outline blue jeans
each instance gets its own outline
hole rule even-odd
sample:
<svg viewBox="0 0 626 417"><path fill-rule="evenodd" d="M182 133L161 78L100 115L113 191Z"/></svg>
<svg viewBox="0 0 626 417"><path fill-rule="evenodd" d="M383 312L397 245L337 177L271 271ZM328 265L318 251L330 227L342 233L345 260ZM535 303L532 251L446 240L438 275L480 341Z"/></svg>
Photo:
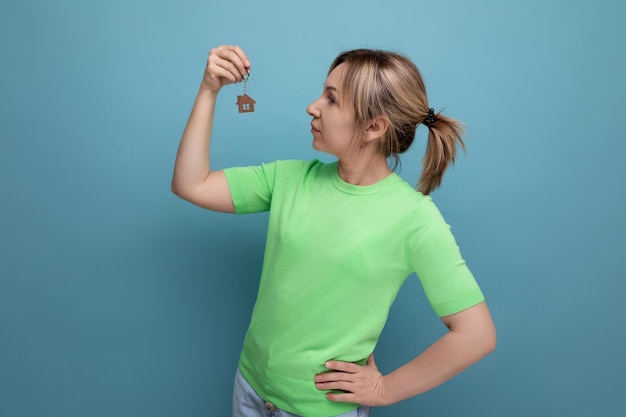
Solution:
<svg viewBox="0 0 626 417"><path fill-rule="evenodd" d="M301 417L276 408L273 404L262 399L258 395L247 382L237 369L234 386L233 395L233 417ZM336 417L370 417L370 407L362 406L356 409Z"/></svg>

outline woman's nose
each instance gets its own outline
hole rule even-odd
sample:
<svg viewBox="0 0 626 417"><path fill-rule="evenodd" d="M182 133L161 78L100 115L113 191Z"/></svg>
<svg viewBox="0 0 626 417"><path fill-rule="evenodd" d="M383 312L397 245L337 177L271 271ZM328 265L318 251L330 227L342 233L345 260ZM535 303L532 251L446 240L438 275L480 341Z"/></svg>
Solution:
<svg viewBox="0 0 626 417"><path fill-rule="evenodd" d="M314 117L319 117L319 110L317 104L317 103L319 99L317 99L307 106L306 109L307 114Z"/></svg>

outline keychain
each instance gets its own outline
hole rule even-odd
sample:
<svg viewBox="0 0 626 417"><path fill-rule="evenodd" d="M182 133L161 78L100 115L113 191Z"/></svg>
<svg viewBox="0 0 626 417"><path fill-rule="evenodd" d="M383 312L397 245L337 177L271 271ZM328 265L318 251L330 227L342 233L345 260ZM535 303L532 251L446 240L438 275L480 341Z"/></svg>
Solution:
<svg viewBox="0 0 626 417"><path fill-rule="evenodd" d="M243 113L254 112L254 105L256 102L251 97L246 94L247 89L247 85L248 79L250 75L249 71L245 76L243 81L244 83L243 95L237 95L237 106L238 104L239 113Z"/></svg>

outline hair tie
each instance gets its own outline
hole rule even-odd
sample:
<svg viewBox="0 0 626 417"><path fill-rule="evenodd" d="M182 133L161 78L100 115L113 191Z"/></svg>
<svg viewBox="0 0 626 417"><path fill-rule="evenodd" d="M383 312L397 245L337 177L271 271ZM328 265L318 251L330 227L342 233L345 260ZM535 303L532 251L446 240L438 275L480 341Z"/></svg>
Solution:
<svg viewBox="0 0 626 417"><path fill-rule="evenodd" d="M435 121L435 115L434 110L433 108L429 108L428 113L423 122L422 123L428 127L429 129Z"/></svg>

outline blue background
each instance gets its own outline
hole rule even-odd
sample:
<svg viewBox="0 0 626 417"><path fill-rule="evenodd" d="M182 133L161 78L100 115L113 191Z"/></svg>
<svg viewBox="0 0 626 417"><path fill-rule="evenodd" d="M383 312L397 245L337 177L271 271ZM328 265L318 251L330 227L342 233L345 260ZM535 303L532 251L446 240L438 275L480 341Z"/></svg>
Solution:
<svg viewBox="0 0 626 417"><path fill-rule="evenodd" d="M56 1L2 1L0 17L0 416L229 416L233 373L257 288L267 215L235 216L207 212L174 197L168 188L177 144L195 96L210 47L229 43L243 45L254 65L247 92L257 101L256 113L240 115L234 103L243 86L227 86L220 95L214 134L213 164L216 168L291 158L329 158L310 149L309 117L303 109L320 94L328 64L343 49L359 47L388 48L408 54L424 73L432 106L468 124L467 152L446 175L443 188L433 193L487 297L499 331L499 346L493 354L444 386L402 403L375 411L375 416L615 416L624 414L626 319L625 249L626 177L624 166L626 3L619 1L398 1L180 1L114 0L97 2L60 0ZM376 352L378 365L386 373L412 358L444 332L413 275L399 294ZM414 148L403 159L402 177L416 183L426 134L420 131Z"/></svg>

